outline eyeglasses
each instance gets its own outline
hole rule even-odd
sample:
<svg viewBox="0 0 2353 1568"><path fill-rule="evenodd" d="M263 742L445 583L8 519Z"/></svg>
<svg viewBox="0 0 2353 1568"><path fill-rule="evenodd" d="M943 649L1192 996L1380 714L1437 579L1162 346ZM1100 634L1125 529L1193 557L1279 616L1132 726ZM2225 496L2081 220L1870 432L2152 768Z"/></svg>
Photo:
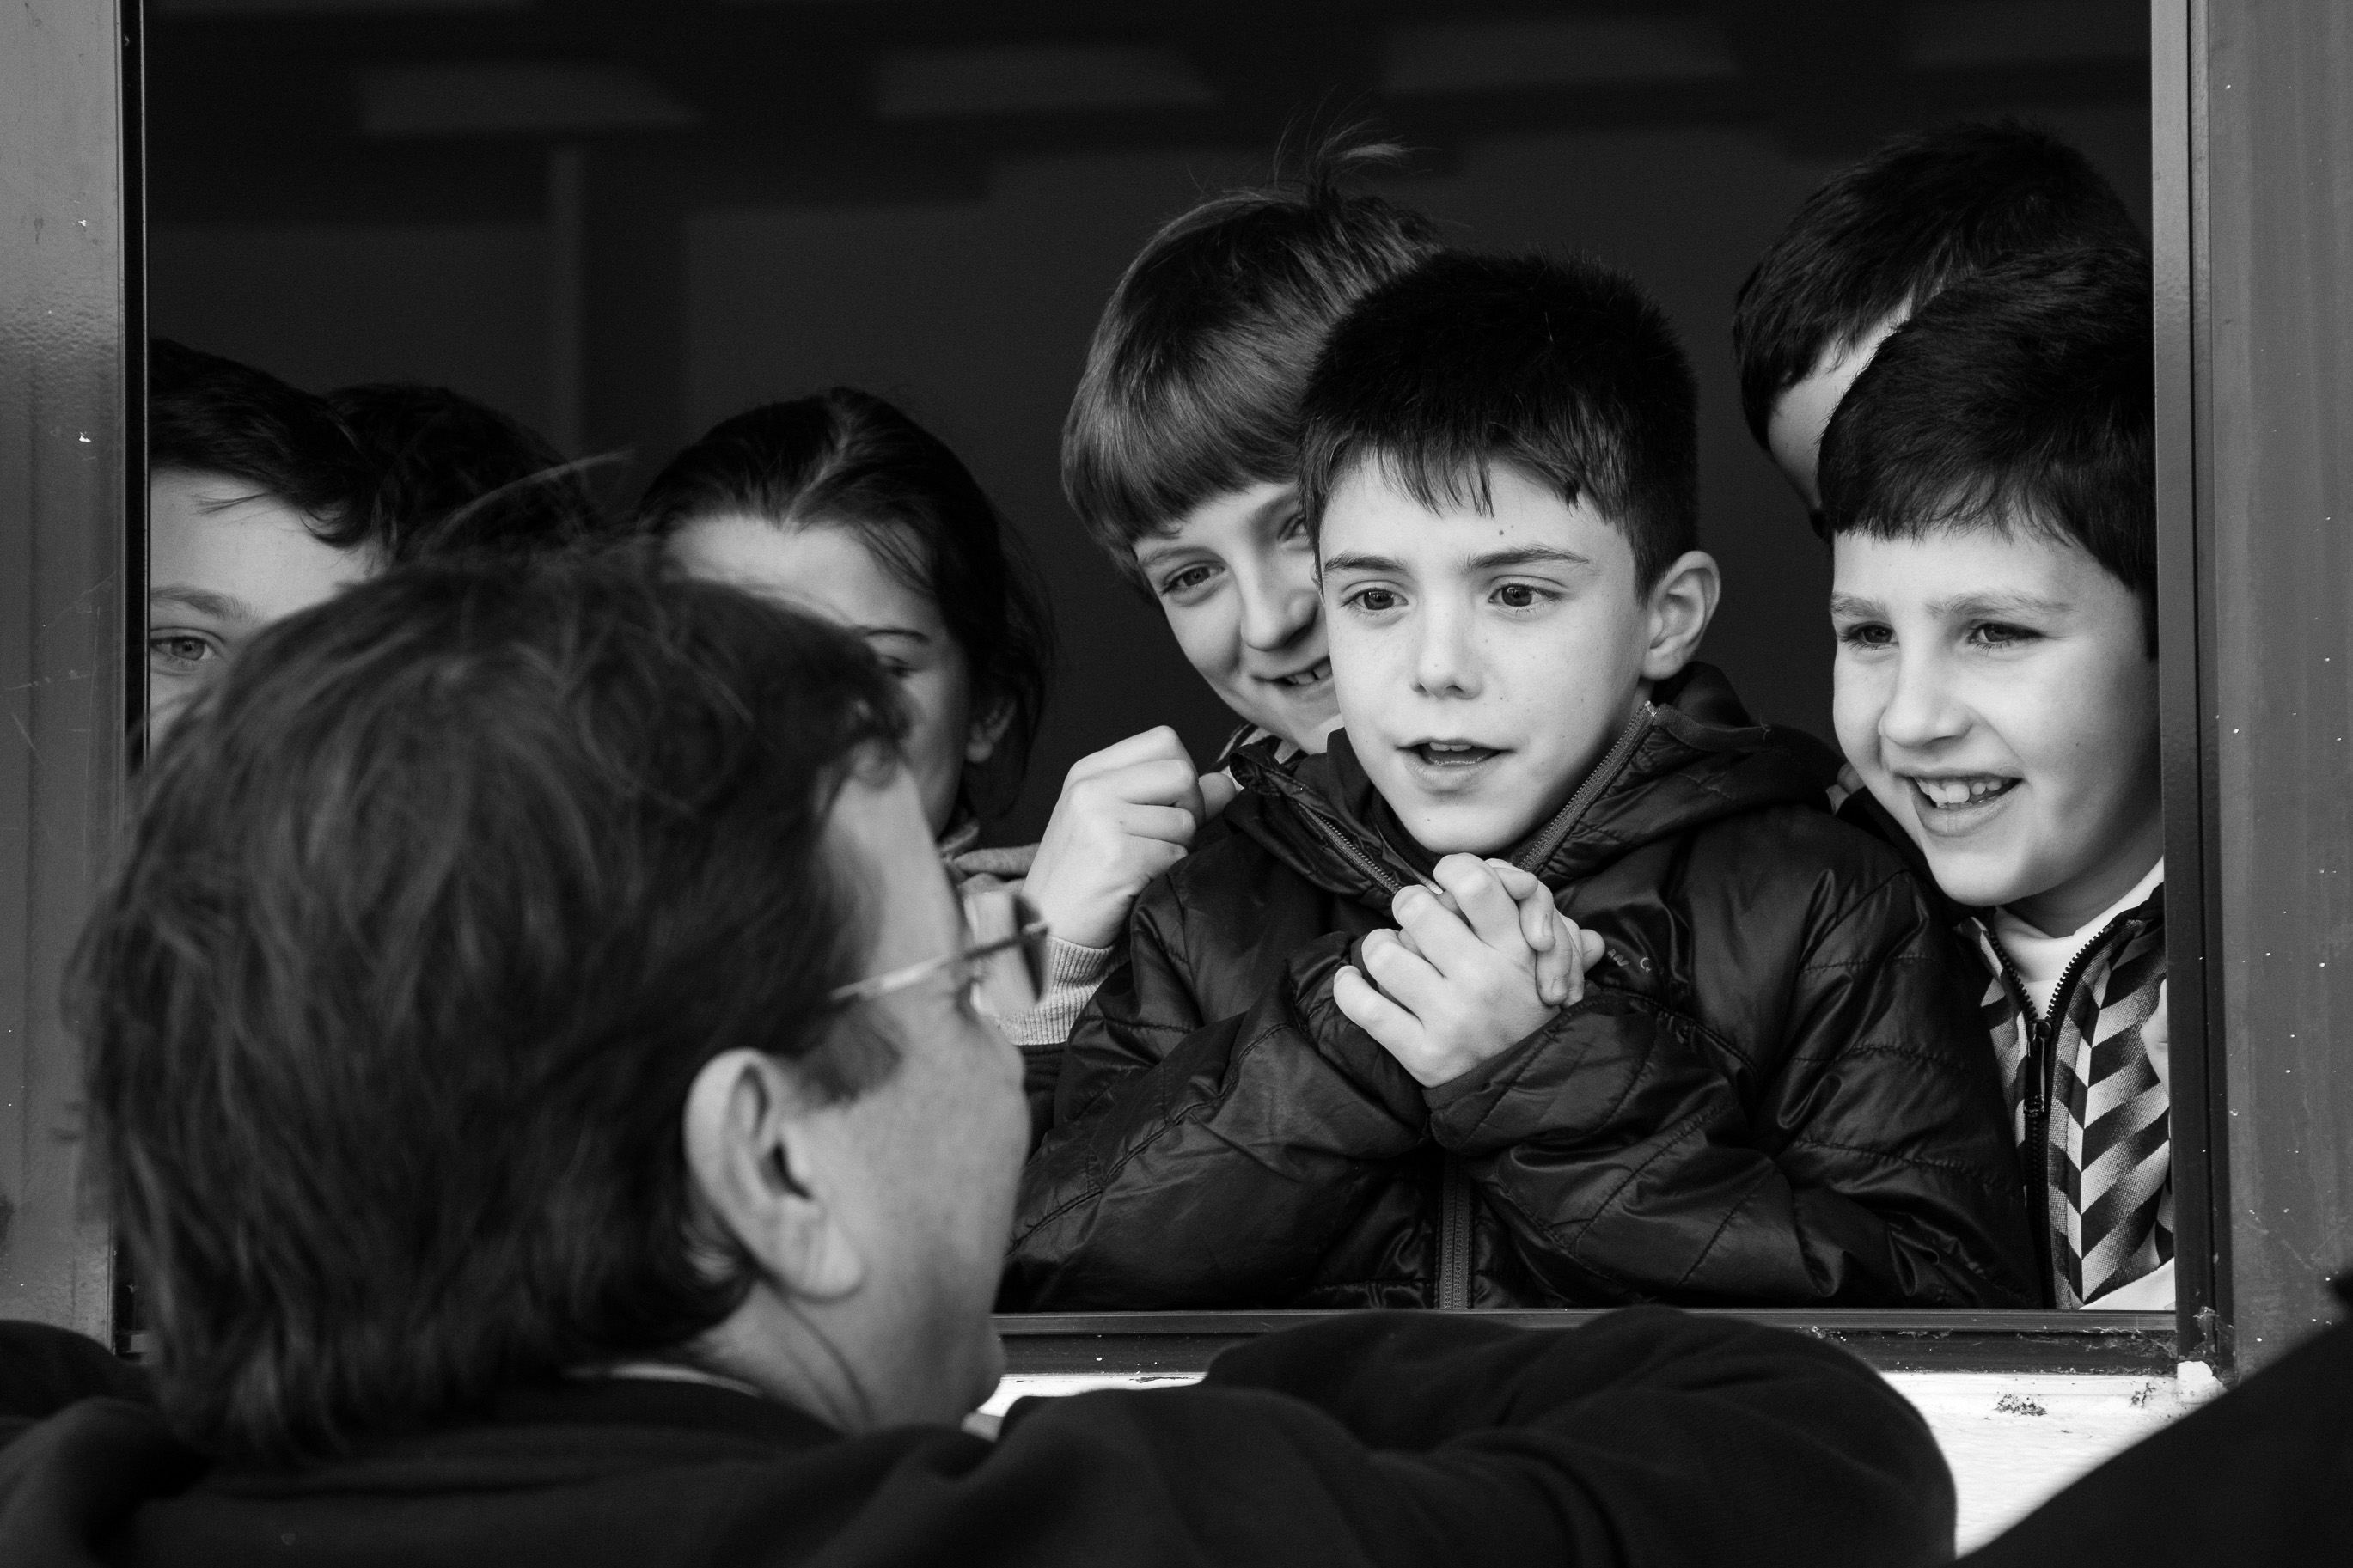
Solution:
<svg viewBox="0 0 2353 1568"><path fill-rule="evenodd" d="M873 1000L907 989L944 970L955 973L960 985L974 990L976 1002L985 1013L1002 1017L1033 1009L1044 998L1050 931L1035 906L1016 890L991 889L965 897L965 925L973 939L961 952L929 959L839 986L829 994L828 1002L842 1004Z"/></svg>

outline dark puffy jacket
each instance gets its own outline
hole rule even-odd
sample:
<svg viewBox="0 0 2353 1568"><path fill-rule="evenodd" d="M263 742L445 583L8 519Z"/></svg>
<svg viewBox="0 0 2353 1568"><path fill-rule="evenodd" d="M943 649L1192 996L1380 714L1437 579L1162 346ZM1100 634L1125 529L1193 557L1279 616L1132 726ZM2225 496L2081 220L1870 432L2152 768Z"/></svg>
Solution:
<svg viewBox="0 0 2353 1568"><path fill-rule="evenodd" d="M1595 1305L1642 1300L1751 1305L2004 1306L2032 1302L2030 1234L1996 1077L1965 965L1912 878L1886 847L1831 816L1811 760L1749 720L1719 674L1697 665L1648 704L1562 811L1511 858L1552 885L1560 909L1607 942L1582 1001L1472 1073L1425 1091L1332 1003L1331 979L1421 861L1345 745L1291 773L1240 767L1251 792L1228 812L1233 834L1146 889L1130 919L1130 962L1100 990L1070 1042L1051 1131L1025 1172L1002 1303L1009 1310L1330 1306Z"/></svg>

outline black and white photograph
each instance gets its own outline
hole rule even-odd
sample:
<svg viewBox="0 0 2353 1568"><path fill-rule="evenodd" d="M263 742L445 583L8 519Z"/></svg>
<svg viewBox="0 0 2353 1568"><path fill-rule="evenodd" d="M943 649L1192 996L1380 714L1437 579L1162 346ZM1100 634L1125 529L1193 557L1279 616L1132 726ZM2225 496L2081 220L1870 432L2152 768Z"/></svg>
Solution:
<svg viewBox="0 0 2353 1568"><path fill-rule="evenodd" d="M2321 0L19 0L0 10L0 1534L9 1568L453 1565L1575 1568L2297 1568L2353 1559L2353 5Z"/></svg>

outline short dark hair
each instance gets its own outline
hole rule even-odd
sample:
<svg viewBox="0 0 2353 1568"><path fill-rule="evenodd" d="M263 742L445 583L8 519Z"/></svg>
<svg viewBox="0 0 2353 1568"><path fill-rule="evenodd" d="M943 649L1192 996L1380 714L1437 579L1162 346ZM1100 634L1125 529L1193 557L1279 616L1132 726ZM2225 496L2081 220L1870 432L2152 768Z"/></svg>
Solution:
<svg viewBox="0 0 2353 1568"><path fill-rule="evenodd" d="M888 571L934 601L971 669L974 714L1007 713L1008 725L989 769L1001 783L1017 788L1044 705L1054 651L1051 615L1012 527L951 448L894 405L862 391L839 386L816 396L766 405L726 419L682 451L652 480L638 506L642 525L661 539L697 519L727 512L750 513L786 529L827 525L853 529Z"/></svg>
<svg viewBox="0 0 2353 1568"><path fill-rule="evenodd" d="M255 367L160 337L150 342L148 355L148 464L151 472L173 469L217 474L239 480L305 514L316 536L336 548L351 549L372 539L364 471L351 433L324 401Z"/></svg>
<svg viewBox="0 0 2353 1568"><path fill-rule="evenodd" d="M512 416L445 386L386 382L345 387L327 394L327 401L350 429L367 469L374 532L389 564L485 552L515 559L578 547L597 535L598 505L582 473L547 438Z"/></svg>
<svg viewBox="0 0 2353 1568"><path fill-rule="evenodd" d="M1489 464L1507 461L1547 484L1570 506L1585 499L1627 534L1643 589L1697 542L1695 377L1663 311L1629 278L1589 258L1445 252L1366 295L1333 332L1303 401L1301 470L1306 517L1318 531L1334 486L1356 466L1372 460L1425 506L1445 500L1487 509Z"/></svg>
<svg viewBox="0 0 2353 1568"><path fill-rule="evenodd" d="M2084 247L2146 248L2146 241L2117 193L2082 153L2042 128L2015 121L1960 123L1894 136L1812 193L1768 247L1736 294L1732 335L1745 416L1755 440L1765 445L1773 407L1784 392L1808 376L1826 352L1852 345L1879 321L1989 266L2035 252Z"/></svg>
<svg viewBox="0 0 2353 1568"><path fill-rule="evenodd" d="M1065 496L1087 530L1124 574L1134 579L1134 545L1213 498L1256 484L1295 479L1300 401L1328 331L1357 299L1440 247L1438 227L1422 215L1348 187L1356 178L1402 155L1394 145L1356 143L1345 132L1315 152L1300 175L1220 194L1170 221L1153 236L1120 279L1096 328L1062 436L1061 469Z"/></svg>
<svg viewBox="0 0 2353 1568"><path fill-rule="evenodd" d="M1819 470L1828 531L1901 539L1956 526L2042 531L2079 546L2140 596L2149 654L2157 653L2152 279L2144 251L2070 251L2021 259L1989 269L1939 294L1887 339L1841 404L1825 431Z"/></svg>
<svg viewBox="0 0 2353 1568"><path fill-rule="evenodd" d="M817 1096L851 1097L896 1069L894 1043L828 994L859 971L875 919L824 835L830 802L846 775L887 776L903 725L893 684L855 637L740 591L609 558L540 567L426 565L385 574L268 628L174 727L150 767L126 857L83 932L69 974L69 1006L85 1046L90 1120L153 1326L161 1401L181 1435L222 1458L280 1464L477 1408L496 1391L615 1358L679 1347L726 1317L747 1290L752 1263L696 1215L685 1167L681 1115L691 1079L714 1054L744 1047L786 1060Z"/></svg>

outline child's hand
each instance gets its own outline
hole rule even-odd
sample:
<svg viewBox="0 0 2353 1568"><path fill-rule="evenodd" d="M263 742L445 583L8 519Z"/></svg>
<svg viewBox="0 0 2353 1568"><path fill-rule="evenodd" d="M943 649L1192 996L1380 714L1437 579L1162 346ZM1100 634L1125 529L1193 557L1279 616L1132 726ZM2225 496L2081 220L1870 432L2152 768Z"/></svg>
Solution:
<svg viewBox="0 0 2353 1568"><path fill-rule="evenodd" d="M1559 916L1540 880L1508 865L1460 854L1441 859L1434 875L1444 897L1416 886L1399 891L1391 905L1401 932L1375 931L1362 944L1366 974L1346 965L1335 979L1334 998L1343 1014L1367 1032L1424 1087L1434 1087L1471 1070L1535 1031L1562 1005L1581 997L1584 969L1599 957L1600 941Z"/></svg>
<svg viewBox="0 0 2353 1568"><path fill-rule="evenodd" d="M1530 949L1535 953L1535 976L1539 996L1554 1006L1567 1005L1582 998L1584 974L1603 952L1603 942L1597 934L1580 930L1556 908L1550 889L1535 876L1502 859L1483 861L1518 906L1522 931Z"/></svg>
<svg viewBox="0 0 2353 1568"><path fill-rule="evenodd" d="M1235 784L1223 774L1198 775L1175 731L1163 725L1082 758L1071 767L1023 888L1057 938L1083 947L1106 947L1118 937L1135 897L1150 880L1182 859L1199 825L1217 815L1235 795Z"/></svg>

